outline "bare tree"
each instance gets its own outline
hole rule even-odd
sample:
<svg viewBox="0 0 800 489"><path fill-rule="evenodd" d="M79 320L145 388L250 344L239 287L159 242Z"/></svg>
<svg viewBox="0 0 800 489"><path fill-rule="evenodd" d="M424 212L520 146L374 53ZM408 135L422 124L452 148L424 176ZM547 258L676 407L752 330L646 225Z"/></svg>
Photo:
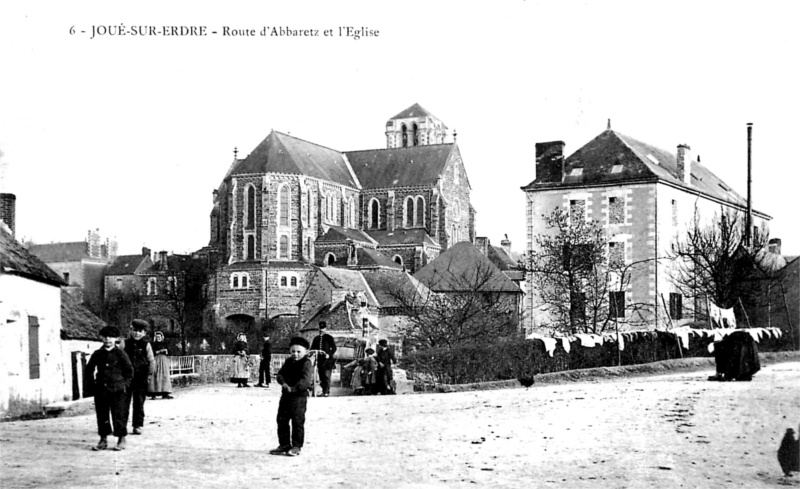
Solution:
<svg viewBox="0 0 800 489"><path fill-rule="evenodd" d="M189 331L189 325L202 325L203 313L207 300L205 296L204 287L207 275L207 271L204 260L194 258L190 256L182 256L174 255L173 264L166 269L164 278L166 282L165 286L166 300L172 312L172 316L175 320L179 331L182 352L185 356L187 352L187 337L200 331Z"/></svg>
<svg viewBox="0 0 800 489"><path fill-rule="evenodd" d="M720 213L716 213L710 225L701 225L699 215L696 211L693 220L682 239L675 241L672 245L670 254L673 261L670 274L672 282L684 296L696 299L707 298L719 307L731 308L741 300L747 300L751 294L753 289L751 282L756 278L767 278L770 272L761 268L757 254L768 242L768 234L764 226L752 238L752 243L749 247L746 242L745 229L746 224L742 213L734 210L721 208Z"/></svg>
<svg viewBox="0 0 800 489"><path fill-rule="evenodd" d="M556 333L572 334L581 333L600 333L617 328L620 317L627 322L637 317L644 321L643 311L652 310L653 304L629 301L626 294L634 273L653 259L631 262L624 260L624 251L611 247L615 242L611 241L602 226L597 221L583 218L571 219L568 211L557 207L551 214L543 216L548 230L535 236L535 247L525 264L538 301L537 307L549 316L551 323L546 327Z"/></svg>
<svg viewBox="0 0 800 489"><path fill-rule="evenodd" d="M102 315L103 319L109 323L127 327L133 319L139 317L141 305L141 294L134 288L126 288L124 289L113 289L108 292L104 301Z"/></svg>
<svg viewBox="0 0 800 489"><path fill-rule="evenodd" d="M451 261L447 266L438 268L426 282L427 288L414 281L399 281L388 291L409 321L404 333L406 344L418 349L437 348L450 349L482 342L490 342L495 338L506 336L516 332L518 324L517 304L519 292L504 290L499 283L497 273L501 273L488 261L469 268L461 267ZM415 288L414 283L421 285Z"/></svg>

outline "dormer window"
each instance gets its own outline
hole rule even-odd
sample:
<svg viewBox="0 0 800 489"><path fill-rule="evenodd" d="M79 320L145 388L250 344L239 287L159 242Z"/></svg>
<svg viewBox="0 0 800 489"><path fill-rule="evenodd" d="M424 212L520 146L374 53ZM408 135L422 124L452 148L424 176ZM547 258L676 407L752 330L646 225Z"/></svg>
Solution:
<svg viewBox="0 0 800 489"><path fill-rule="evenodd" d="M569 176L574 177L581 176L582 174L583 168L573 168L570 173Z"/></svg>
<svg viewBox="0 0 800 489"><path fill-rule="evenodd" d="M616 164L612 166L611 172L612 174L617 173L621 173L623 169L623 165L619 164Z"/></svg>

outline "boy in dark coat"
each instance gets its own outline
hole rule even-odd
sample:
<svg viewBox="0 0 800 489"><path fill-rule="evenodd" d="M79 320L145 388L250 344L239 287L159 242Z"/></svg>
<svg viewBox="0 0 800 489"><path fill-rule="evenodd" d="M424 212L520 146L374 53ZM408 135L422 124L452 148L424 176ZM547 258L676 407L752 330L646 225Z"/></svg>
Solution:
<svg viewBox="0 0 800 489"><path fill-rule="evenodd" d="M124 349L133 365L134 371L133 379L128 394L128 406L133 405L133 415L132 426L134 435L141 435L145 417L144 404L148 394L149 384L155 369L155 360L151 345L145 337L146 330L149 325L145 320L135 319L131 323L131 337L125 341Z"/></svg>
<svg viewBox="0 0 800 489"><path fill-rule="evenodd" d="M321 397L328 397L330 392L330 386L332 371L335 364L334 353L338 349L332 336L326 333L327 325L325 321L319 322L319 334L312 340L311 349L317 352L316 362L322 390Z"/></svg>
<svg viewBox="0 0 800 489"><path fill-rule="evenodd" d="M393 377L392 364L396 364L397 360L389 347L387 339L381 339L378 343L378 347L376 357L378 364L377 382L378 384L378 392L383 395L390 394L394 394L394 390L392 389Z"/></svg>
<svg viewBox="0 0 800 489"><path fill-rule="evenodd" d="M272 347L269 336L266 332L264 335L264 343L262 348L261 359L259 367L259 381L256 387L264 387L269 388L271 380L271 371L270 373L271 363Z"/></svg>
<svg viewBox="0 0 800 489"><path fill-rule="evenodd" d="M276 381L281 386L282 392L279 404L277 418L279 446L269 452L274 455L283 455L296 456L300 455L304 440L304 426L308 395L308 390L312 382L313 372L310 360L306 357L309 346L308 341L301 337L293 337L290 341L290 356L276 375Z"/></svg>
<svg viewBox="0 0 800 489"><path fill-rule="evenodd" d="M118 438L118 443L114 450L124 450L126 444L125 439L127 432L127 412L128 408L126 391L129 387L133 376L133 368L127 354L115 344L121 335L116 327L107 326L101 329L100 334L103 338L103 346L94 352L86 366L85 375L87 379L94 379L94 402L100 441L92 450L104 450L108 448L107 438L111 433Z"/></svg>

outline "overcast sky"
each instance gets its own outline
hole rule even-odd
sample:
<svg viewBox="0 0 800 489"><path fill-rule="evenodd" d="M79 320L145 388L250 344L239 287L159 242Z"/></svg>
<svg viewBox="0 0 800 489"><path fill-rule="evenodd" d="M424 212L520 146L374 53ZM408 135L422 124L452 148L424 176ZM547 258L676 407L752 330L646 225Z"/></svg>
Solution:
<svg viewBox="0 0 800 489"><path fill-rule="evenodd" d="M701 162L742 195L746 195L746 122L753 122L754 207L772 216L771 235L782 239L784 254L800 254L800 227L797 222L798 158L792 151L800 131L799 2L646 2L428 1L406 0L399 2L292 1L222 2L121 2L2 2L0 15L0 190L17 194L17 238L42 242L83 240L89 228L118 239L121 254L137 253L142 246L179 253L197 250L208 243L212 194L232 162L234 146L243 158L273 129L342 151L385 147L385 121L417 102L458 132L458 143L471 182L478 234L497 244L507 233L516 252L525 250L525 199L521 188L534 178L534 142L563 139L568 155L604 130L609 118L614 130L674 153L677 143L688 143ZM90 39L93 25L115 32L122 23L128 32L135 26L206 26L206 37L123 36L107 34ZM258 36L262 28L318 29L318 37ZM339 37L340 26L378 31L378 37ZM256 30L255 37L221 36L224 27Z"/></svg>

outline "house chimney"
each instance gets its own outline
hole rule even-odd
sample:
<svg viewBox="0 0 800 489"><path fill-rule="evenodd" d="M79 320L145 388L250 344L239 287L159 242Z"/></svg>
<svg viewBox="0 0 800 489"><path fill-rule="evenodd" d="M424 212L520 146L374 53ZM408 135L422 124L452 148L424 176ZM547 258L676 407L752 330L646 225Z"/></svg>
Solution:
<svg viewBox="0 0 800 489"><path fill-rule="evenodd" d="M549 142L535 143L536 165L536 180L540 182L552 182L557 181L562 182L564 173L564 155L563 155L565 144L563 141L553 141Z"/></svg>
<svg viewBox="0 0 800 489"><path fill-rule="evenodd" d="M505 253L510 257L511 255L511 242L508 238L507 234L503 235L505 236L503 240L501 240L501 246Z"/></svg>
<svg viewBox="0 0 800 489"><path fill-rule="evenodd" d="M149 257L151 256L151 251L149 248L145 247L143 247L142 250L142 256Z"/></svg>
<svg viewBox="0 0 800 489"><path fill-rule="evenodd" d="M475 237L475 246L484 256L488 256L489 238L487 237Z"/></svg>
<svg viewBox="0 0 800 489"><path fill-rule="evenodd" d="M168 262L167 258L168 252L166 251L161 251L158 253L159 257L158 263L160 272L161 271L167 271L168 267Z"/></svg>
<svg viewBox="0 0 800 489"><path fill-rule="evenodd" d="M770 253L772 253L780 255L781 253L781 246L782 242L781 239L777 238L773 238L769 240L768 245L768 249Z"/></svg>
<svg viewBox="0 0 800 489"><path fill-rule="evenodd" d="M15 207L16 195L9 193L0 193L0 222L4 223L8 228L12 237L15 235Z"/></svg>
<svg viewBox="0 0 800 489"><path fill-rule="evenodd" d="M691 185L691 148L685 144L679 144L677 147L677 152L676 159L677 163L678 177L682 180L685 185Z"/></svg>

